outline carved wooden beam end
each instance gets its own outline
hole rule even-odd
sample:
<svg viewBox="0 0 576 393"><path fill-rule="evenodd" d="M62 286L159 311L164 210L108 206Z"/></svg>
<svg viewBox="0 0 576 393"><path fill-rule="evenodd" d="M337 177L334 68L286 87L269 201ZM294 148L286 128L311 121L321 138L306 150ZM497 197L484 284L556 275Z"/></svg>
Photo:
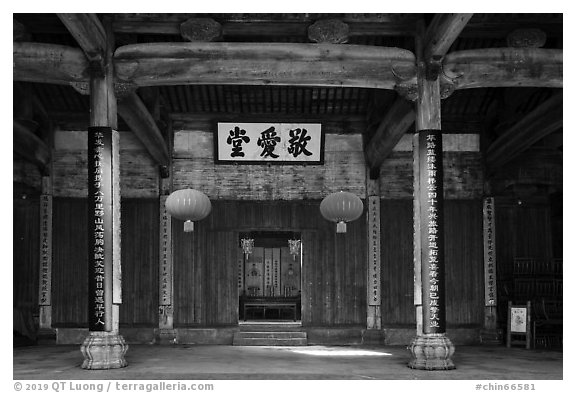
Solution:
<svg viewBox="0 0 576 393"><path fill-rule="evenodd" d="M563 87L563 49L521 48L490 48L459 51L450 53L445 56L442 67L445 76L454 82L456 89L491 87L546 87L559 88Z"/></svg>
<svg viewBox="0 0 576 393"><path fill-rule="evenodd" d="M13 80L18 81L59 84L67 85L73 82L84 82L89 80L89 64L84 53L81 49L66 46L51 44L24 42L26 43L13 42Z"/></svg>
<svg viewBox="0 0 576 393"><path fill-rule="evenodd" d="M19 22L17 20L13 19L13 42L23 42L30 41L31 36L25 26Z"/></svg>
<svg viewBox="0 0 576 393"><path fill-rule="evenodd" d="M213 19L209 18L191 18L184 22L180 26L180 32L182 37L192 42L203 41L209 42L210 41L216 41L222 38L222 25Z"/></svg>
<svg viewBox="0 0 576 393"><path fill-rule="evenodd" d="M507 44L509 47L520 48L540 48L544 46L546 42L547 37L545 32L539 29L533 29L517 29L508 34L507 39Z"/></svg>
<svg viewBox="0 0 576 393"><path fill-rule="evenodd" d="M329 19L327 20L320 20L308 27L308 38L313 42L321 43L340 44L348 42L349 38L349 25L337 19Z"/></svg>

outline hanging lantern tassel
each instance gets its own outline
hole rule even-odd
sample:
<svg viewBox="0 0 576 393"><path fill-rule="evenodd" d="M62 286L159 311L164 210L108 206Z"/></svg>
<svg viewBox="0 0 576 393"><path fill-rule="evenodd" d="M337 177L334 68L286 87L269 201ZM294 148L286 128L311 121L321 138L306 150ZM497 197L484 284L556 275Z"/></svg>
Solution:
<svg viewBox="0 0 576 393"><path fill-rule="evenodd" d="M203 193L199 191L191 189L176 190L166 198L166 207L167 211L171 216L184 221L184 232L192 232L194 229L194 221L198 221L205 218L211 211L211 203L208 197Z"/></svg>
<svg viewBox="0 0 576 393"><path fill-rule="evenodd" d="M362 215L363 209L363 204L361 199L353 193L341 191L329 195L323 199L320 205L320 209L322 216L326 219L337 223L337 233L346 233L346 223L357 219Z"/></svg>

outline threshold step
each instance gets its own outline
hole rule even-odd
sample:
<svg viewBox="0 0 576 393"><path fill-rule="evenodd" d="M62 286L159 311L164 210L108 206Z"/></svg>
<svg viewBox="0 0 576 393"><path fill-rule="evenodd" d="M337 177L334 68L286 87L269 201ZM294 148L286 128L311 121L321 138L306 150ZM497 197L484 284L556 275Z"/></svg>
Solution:
<svg viewBox="0 0 576 393"><path fill-rule="evenodd" d="M280 339L258 338L236 338L235 336L233 343L234 346L307 346L307 338L294 338Z"/></svg>

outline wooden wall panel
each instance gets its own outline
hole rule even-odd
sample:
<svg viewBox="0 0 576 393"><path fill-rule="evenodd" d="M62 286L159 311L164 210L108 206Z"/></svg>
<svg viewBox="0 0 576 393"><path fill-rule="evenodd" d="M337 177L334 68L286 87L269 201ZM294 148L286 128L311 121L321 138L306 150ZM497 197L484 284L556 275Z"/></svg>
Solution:
<svg viewBox="0 0 576 393"><path fill-rule="evenodd" d="M189 325L203 322L200 317L202 310L203 298L201 288L197 281L198 277L204 277L205 274L197 262L198 248L198 237L204 233L200 229L205 222L195 223L195 232L183 232L183 222L176 219L172 219L173 264L174 284L174 322L175 326Z"/></svg>
<svg viewBox="0 0 576 393"><path fill-rule="evenodd" d="M415 325L414 297L413 226L413 200L389 200L381 199L381 267L382 297L381 310L383 326L398 325Z"/></svg>
<svg viewBox="0 0 576 393"><path fill-rule="evenodd" d="M172 229L174 249L174 293L175 301L174 318L175 326L212 326L235 325L238 320L237 262L236 264L238 238L236 233L232 231L211 231L203 222L195 223L195 230L191 233L183 233L182 221L174 220Z"/></svg>
<svg viewBox="0 0 576 393"><path fill-rule="evenodd" d="M87 327L88 289L88 250L87 203L86 199L74 198L53 198L53 273L52 294L53 308L53 326L58 327Z"/></svg>
<svg viewBox="0 0 576 393"><path fill-rule="evenodd" d="M31 188L36 190L41 191L42 187L42 177L38 168L36 165L29 162L16 156L16 153L13 153L14 157L13 162L13 184L19 183L23 184Z"/></svg>
<svg viewBox="0 0 576 393"><path fill-rule="evenodd" d="M122 275L122 304L120 308L120 323L132 326L158 326L158 310L159 286L158 282L159 266L159 241L153 241L159 238L159 208L157 199L122 199L122 213L121 220L122 224L121 241Z"/></svg>
<svg viewBox="0 0 576 393"><path fill-rule="evenodd" d="M445 266L446 288L446 316L448 325L479 325L483 324L484 280L483 249L482 204L481 200L450 200L445 203Z"/></svg>
<svg viewBox="0 0 576 393"><path fill-rule="evenodd" d="M498 280L505 280L510 279L513 271L513 262L515 258L551 259L553 255L552 236L550 214L550 206L546 203L535 203L525 202L521 205L512 200L496 198L495 208L496 218L496 251Z"/></svg>
<svg viewBox="0 0 576 393"><path fill-rule="evenodd" d="M39 263L40 259L40 235L39 198L28 196L26 199L19 198L13 200L13 277L13 306L30 311L34 314L38 312Z"/></svg>
<svg viewBox="0 0 576 393"><path fill-rule="evenodd" d="M121 242L123 285L123 302L120 308L120 320L122 324L155 326L157 322L158 290L158 203L156 199L150 200L122 200L122 238ZM64 326L87 327L88 244L87 211L87 201L83 198L54 198L53 235L53 326Z"/></svg>
<svg viewBox="0 0 576 393"><path fill-rule="evenodd" d="M446 199L477 199L482 198L484 182L484 172L481 152L444 152L443 156L444 180L444 195ZM380 197L387 199L413 199L413 152L394 151L382 164L380 170Z"/></svg>
<svg viewBox="0 0 576 393"><path fill-rule="evenodd" d="M175 290L175 325L189 325L210 326L236 324L238 316L237 268L236 257L238 241L237 232L249 230L280 230L301 232L303 243L302 320L304 325L317 326L360 325L365 324L366 298L366 231L363 217L348 225L348 233L344 235L335 235L335 224L325 220L319 215L319 201L299 202L279 202L213 201L213 212L204 220L196 224L194 234L184 234L180 221L174 220L173 234L174 244Z"/></svg>
<svg viewBox="0 0 576 393"><path fill-rule="evenodd" d="M207 324L212 326L223 325L235 325L239 319L238 308L238 300L236 288L237 266L235 262L237 246L237 234L232 231L207 231L206 236L207 240L205 244L207 246L203 254L203 258L200 262L204 264L205 270L210 272L205 281L207 285L205 285L204 299L208 300L209 308L208 306L205 320ZM231 245L227 247L222 245Z"/></svg>
<svg viewBox="0 0 576 393"><path fill-rule="evenodd" d="M447 325L476 325L482 323L483 295L482 204L477 200L445 200L445 261ZM382 283L382 322L384 326L405 325L415 325L413 285L413 206L411 200L381 200L381 241L382 263L381 267Z"/></svg>
<svg viewBox="0 0 576 393"><path fill-rule="evenodd" d="M87 197L87 131L57 131L55 135L55 146L53 152L53 190L54 196L83 198ZM159 175L158 168L140 141L130 132L120 132L120 180L122 197L129 198L148 198L158 196L158 189Z"/></svg>
<svg viewBox="0 0 576 393"><path fill-rule="evenodd" d="M215 165L214 160L213 134L209 132L195 131L181 131L175 133L174 146L174 189L186 188L191 185L207 194L210 198L219 199L250 200L286 200L321 199L329 193L345 189L363 198L365 194L365 164L361 135L326 135L325 165Z"/></svg>

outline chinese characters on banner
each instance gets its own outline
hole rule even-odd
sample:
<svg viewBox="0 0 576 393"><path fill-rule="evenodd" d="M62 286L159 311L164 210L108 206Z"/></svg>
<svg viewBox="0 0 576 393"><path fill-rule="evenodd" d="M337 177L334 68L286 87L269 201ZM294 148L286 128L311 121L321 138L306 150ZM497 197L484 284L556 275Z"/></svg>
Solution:
<svg viewBox="0 0 576 393"><path fill-rule="evenodd" d="M107 127L89 127L88 132L88 188L89 210L89 233L90 239L89 254L89 331L112 331L112 317L111 313L112 295L112 202L112 129Z"/></svg>
<svg viewBox="0 0 576 393"><path fill-rule="evenodd" d="M485 292L485 306L497 306L496 267L495 245L494 198L490 197L484 199L483 213L484 241L484 270Z"/></svg>
<svg viewBox="0 0 576 393"><path fill-rule="evenodd" d="M443 253L443 178L442 155L442 136L440 130L422 130L419 134L419 159L420 181L420 203L421 207L422 255L422 275L423 329L424 333L445 333L445 323Z"/></svg>
<svg viewBox="0 0 576 393"><path fill-rule="evenodd" d="M238 287L239 295L243 295L244 285L244 261L243 257L238 257L238 264L237 268L238 274Z"/></svg>
<svg viewBox="0 0 576 393"><path fill-rule="evenodd" d="M52 196L50 195L42 194L40 198L40 254L40 271L39 306L47 306L51 305L51 279L52 257L51 244L52 246L52 218L51 214L52 210Z"/></svg>
<svg viewBox="0 0 576 393"><path fill-rule="evenodd" d="M218 123L215 140L216 156L216 162L221 164L230 163L243 163L247 164L262 163L294 163L323 164L324 158L324 136L321 129L321 124L258 123Z"/></svg>
<svg viewBox="0 0 576 393"><path fill-rule="evenodd" d="M280 249L275 248L274 250L273 248L273 270L272 275L273 295L275 296L279 294L280 294Z"/></svg>
<svg viewBox="0 0 576 393"><path fill-rule="evenodd" d="M368 304L371 306L381 306L380 295L380 221L380 200L379 196L368 196L368 216L369 238L369 256L368 279Z"/></svg>
<svg viewBox="0 0 576 393"><path fill-rule="evenodd" d="M160 272L159 270L160 277L159 306L168 306L172 304L172 268L171 245L171 216L167 213L166 204L166 199L169 197L163 194L160 198Z"/></svg>
<svg viewBox="0 0 576 393"><path fill-rule="evenodd" d="M272 286L272 250L270 249L265 249L265 259L264 263L265 269L265 277L264 284L265 292L265 296L273 296L272 291L273 291Z"/></svg>

